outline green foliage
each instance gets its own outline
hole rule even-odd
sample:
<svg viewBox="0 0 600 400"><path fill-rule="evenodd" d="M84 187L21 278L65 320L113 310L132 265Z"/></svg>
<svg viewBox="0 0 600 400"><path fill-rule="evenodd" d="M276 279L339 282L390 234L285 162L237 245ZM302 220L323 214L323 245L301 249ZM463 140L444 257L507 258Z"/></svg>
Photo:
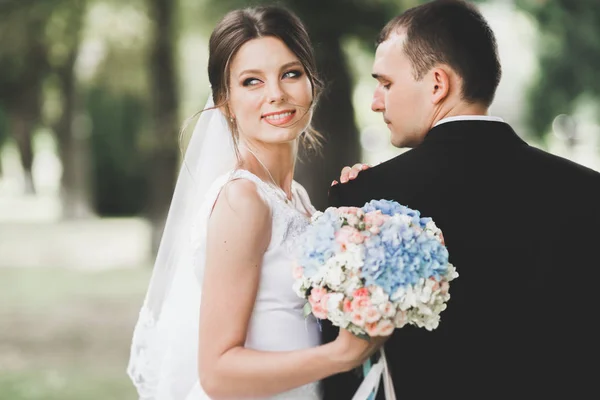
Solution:
<svg viewBox="0 0 600 400"><path fill-rule="evenodd" d="M366 45L373 48L378 33L387 21L407 7L418 3L418 1L405 0L401 1L377 0L306 0L302 1L286 0L209 0L210 5L206 7L208 17L214 21L222 17L225 12L239 8L267 4L279 5L291 9L304 21L311 36L318 38L326 36L332 36L338 38L349 36L361 38ZM314 46L319 46L318 41Z"/></svg>
<svg viewBox="0 0 600 400"><path fill-rule="evenodd" d="M600 101L600 82L596 77L600 68L600 8L597 0L517 0L516 4L532 15L537 22L540 35L538 47L539 57L539 75L529 91L529 103L528 122L535 134L540 137L546 134L554 118L559 114L572 112L578 101L584 97L595 102Z"/></svg>
<svg viewBox="0 0 600 400"><path fill-rule="evenodd" d="M2 107L0 105L0 150L7 139L8 137L8 122L4 111Z"/></svg>
<svg viewBox="0 0 600 400"><path fill-rule="evenodd" d="M115 93L99 87L89 89L87 96L87 105L92 124L91 135L92 157L92 178L95 185L93 189L95 210L102 216L114 216L135 215L141 213L147 200L147 194L146 163L144 154L139 151L139 144L144 122L148 119L147 104L139 98L128 94Z"/></svg>

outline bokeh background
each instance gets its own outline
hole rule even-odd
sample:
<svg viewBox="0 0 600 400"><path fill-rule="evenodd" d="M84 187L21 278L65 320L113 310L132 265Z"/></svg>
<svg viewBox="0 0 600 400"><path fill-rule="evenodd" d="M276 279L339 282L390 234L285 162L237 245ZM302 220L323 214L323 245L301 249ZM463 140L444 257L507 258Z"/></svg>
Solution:
<svg viewBox="0 0 600 400"><path fill-rule="evenodd" d="M96 400L137 398L125 372L132 330L145 292L186 139L178 134L184 120L203 106L210 91L206 74L208 36L217 20L229 9L270 1L195 0L0 0L0 400ZM595 75L600 69L600 3L596 0L490 0L477 2L496 33L504 74L490 114L503 117L531 144L600 171L600 82ZM369 109L375 82L370 76L376 34L389 19L419 0L292 0L277 2L294 10L304 20L312 37L327 89L315 114L315 125L327 138L323 158L305 160L298 168L296 179L307 188L317 208L324 209L328 186L344 166L359 161L378 164L402 152L390 146L388 132L380 117Z"/></svg>

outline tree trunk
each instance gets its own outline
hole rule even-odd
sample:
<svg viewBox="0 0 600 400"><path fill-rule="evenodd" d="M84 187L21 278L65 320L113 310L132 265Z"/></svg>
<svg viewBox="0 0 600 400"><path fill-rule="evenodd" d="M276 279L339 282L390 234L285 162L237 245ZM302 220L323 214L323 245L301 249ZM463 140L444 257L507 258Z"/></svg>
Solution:
<svg viewBox="0 0 600 400"><path fill-rule="evenodd" d="M303 157L303 161L298 163L296 175L298 181L303 184L310 196L313 204L318 210L324 210L327 205L328 190L333 180L338 179L341 169L346 165L352 165L360 160L360 152L359 137L352 101L352 83L339 37L327 36L324 32L321 37L314 35L313 40L316 45L316 54L318 62L318 68L325 85L325 90L320 99L313 118L313 125L325 138L322 156Z"/></svg>
<svg viewBox="0 0 600 400"><path fill-rule="evenodd" d="M93 215L91 204L90 159L89 137L90 129L82 110L75 71L75 64L80 46L81 31L85 9L85 3L77 1L73 3L67 18L69 28L65 33L66 38L63 44L68 47L68 54L61 65L54 68L61 94L61 104L62 114L53 127L58 143L59 156L62 164L62 172L60 190L63 218L68 219L86 218Z"/></svg>
<svg viewBox="0 0 600 400"><path fill-rule="evenodd" d="M176 38L175 29L175 6L173 0L148 0L150 10L154 24L152 45L150 57L150 70L153 125L152 127L153 143L149 156L151 161L148 175L149 183L148 215L153 227L153 251L157 250L172 196L179 162L177 141L179 128L178 117L178 102L177 83L174 58Z"/></svg>
<svg viewBox="0 0 600 400"><path fill-rule="evenodd" d="M32 115L31 108L24 104L17 104L8 111L10 125L10 129L16 141L19 152L24 175L24 193L28 195L32 195L36 193L32 170L34 156L32 144L32 134L38 119L37 115Z"/></svg>
<svg viewBox="0 0 600 400"><path fill-rule="evenodd" d="M59 154L63 169L61 179L61 188L62 216L66 219L74 219L85 218L93 215L91 204L90 159L90 148L89 138L90 128L82 111L78 109L78 96L74 66L78 47L73 49L68 61L58 72L58 79L62 94L62 115L55 125L54 129L59 146Z"/></svg>

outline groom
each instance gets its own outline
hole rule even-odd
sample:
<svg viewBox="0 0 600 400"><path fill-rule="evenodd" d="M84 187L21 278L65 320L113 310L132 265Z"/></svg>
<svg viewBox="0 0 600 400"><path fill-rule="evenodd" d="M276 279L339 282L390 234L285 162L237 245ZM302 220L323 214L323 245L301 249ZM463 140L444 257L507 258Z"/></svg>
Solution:
<svg viewBox="0 0 600 400"><path fill-rule="evenodd" d="M422 216L432 217L443 232L450 257L460 276L451 284L448 308L442 312L440 326L433 331L410 326L396 330L384 346L398 399L507 399L584 398L583 393L597 393L596 382L600 336L596 319L600 312L600 173L527 145L503 119L487 115L502 73L495 38L485 19L473 5L459 0L435 0L409 10L394 19L381 31L372 72L378 84L373 97L372 110L381 113L389 129L393 146L412 148L401 155L361 173L356 179L330 188L330 206L361 205L372 199L391 199L420 211ZM325 400L350 400L362 378L359 370L331 377L325 381ZM335 339L337 329L325 324L322 336L325 342Z"/></svg>

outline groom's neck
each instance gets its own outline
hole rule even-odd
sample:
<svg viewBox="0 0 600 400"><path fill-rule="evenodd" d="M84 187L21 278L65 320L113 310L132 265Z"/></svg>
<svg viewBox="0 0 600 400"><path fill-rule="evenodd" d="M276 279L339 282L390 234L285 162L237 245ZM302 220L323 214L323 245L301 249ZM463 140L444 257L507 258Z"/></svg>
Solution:
<svg viewBox="0 0 600 400"><path fill-rule="evenodd" d="M470 103L461 101L450 106L442 107L435 113L433 119L431 123L431 127L435 126L440 120L451 117L462 116L484 115L488 115L488 107L478 103Z"/></svg>

